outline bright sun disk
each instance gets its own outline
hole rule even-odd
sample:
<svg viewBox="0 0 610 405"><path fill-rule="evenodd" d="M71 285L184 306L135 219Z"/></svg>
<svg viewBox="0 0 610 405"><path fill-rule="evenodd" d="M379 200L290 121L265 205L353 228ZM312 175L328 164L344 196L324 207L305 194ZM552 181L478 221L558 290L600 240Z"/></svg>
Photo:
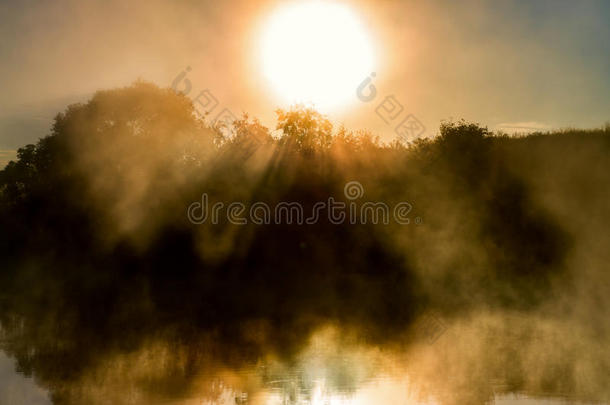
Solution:
<svg viewBox="0 0 610 405"><path fill-rule="evenodd" d="M261 45L262 51L262 66L264 74L274 89L288 103L310 103L321 109L329 109L348 104L356 99L356 88L373 70L374 57L372 44L366 30L354 13L345 5L327 1L310 1L293 3L282 7L272 14L264 28Z"/></svg>

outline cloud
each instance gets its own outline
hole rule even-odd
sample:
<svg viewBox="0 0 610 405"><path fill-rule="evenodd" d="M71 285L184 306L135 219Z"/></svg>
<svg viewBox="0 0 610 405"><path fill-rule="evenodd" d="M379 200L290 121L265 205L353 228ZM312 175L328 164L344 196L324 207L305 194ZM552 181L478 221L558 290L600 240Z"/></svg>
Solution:
<svg viewBox="0 0 610 405"><path fill-rule="evenodd" d="M518 122L500 123L495 125L494 128L495 130L500 131L511 134L520 133L527 133L543 131L547 131L552 130L553 126L549 124L531 121L526 122Z"/></svg>

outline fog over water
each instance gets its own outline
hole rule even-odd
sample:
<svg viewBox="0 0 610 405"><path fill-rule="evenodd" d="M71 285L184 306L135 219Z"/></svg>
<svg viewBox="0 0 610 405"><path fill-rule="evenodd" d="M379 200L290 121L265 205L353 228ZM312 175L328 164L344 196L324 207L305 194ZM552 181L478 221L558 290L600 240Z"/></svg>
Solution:
<svg viewBox="0 0 610 405"><path fill-rule="evenodd" d="M610 404L610 17L610 1L436 0L228 0L92 0L20 1L0 0L0 235L0 404L109 405L189 404L206 405L369 405Z"/></svg>
<svg viewBox="0 0 610 405"><path fill-rule="evenodd" d="M54 404L235 403L378 403L380 397L392 403L485 404L540 400L609 403L608 302L610 145L608 128L543 134L514 138L490 133L486 128L462 121L442 123L435 139L404 144L382 144L370 133L337 127L314 110L300 108L278 111L275 136L254 118L243 116L229 133L196 117L189 98L140 81L129 87L99 92L88 103L71 106L57 117L50 136L19 150L18 159L0 173L1 239L0 324L2 328L2 367L8 389L1 394L44 403L43 389ZM268 224L230 220L193 222L188 210L205 192L212 202L277 205L282 202L299 202L306 212L328 198L360 208L368 202L409 203L402 220L334 222L327 212L312 223L295 223L276 215ZM346 185L359 185L358 194L349 194Z"/></svg>

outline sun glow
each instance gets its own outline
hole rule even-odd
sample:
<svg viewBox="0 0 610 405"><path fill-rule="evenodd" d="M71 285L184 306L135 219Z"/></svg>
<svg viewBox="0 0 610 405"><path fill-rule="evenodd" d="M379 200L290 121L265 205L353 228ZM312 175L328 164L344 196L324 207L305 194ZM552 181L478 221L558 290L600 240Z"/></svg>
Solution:
<svg viewBox="0 0 610 405"><path fill-rule="evenodd" d="M342 4L325 1L294 2L283 6L274 12L266 23L262 37L261 46L262 69L264 74L276 92L287 103L311 103L317 108L326 110L344 106L356 100L356 88L374 70L374 55L372 43L363 25L351 9Z"/></svg>

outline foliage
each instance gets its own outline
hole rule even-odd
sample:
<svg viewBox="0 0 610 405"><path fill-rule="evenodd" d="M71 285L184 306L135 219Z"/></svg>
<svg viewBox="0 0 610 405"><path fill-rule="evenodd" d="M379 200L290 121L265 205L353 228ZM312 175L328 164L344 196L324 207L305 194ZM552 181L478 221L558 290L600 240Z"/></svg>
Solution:
<svg viewBox="0 0 610 405"><path fill-rule="evenodd" d="M34 374L52 390L58 403L79 403L70 384L114 353L129 353L153 335L179 346L220 340L219 361L231 363L235 350L253 362L271 350L283 356L297 351L314 329L331 321L373 343L398 342L410 333L413 320L429 307L449 317L483 307L531 311L553 293L553 287L575 275L567 269L566 258L580 234L562 220L571 207L581 205L607 214L609 195L592 193L583 201L581 180L587 176L597 186L608 183L610 139L608 130L517 138L498 137L476 124L461 122L443 123L436 139L385 145L370 133L336 129L324 115L303 107L277 111L279 136L274 136L260 122L245 115L234 123L231 135L223 137L196 117L188 98L143 82L127 88L98 92L88 103L71 106L56 118L50 135L19 150L17 159L0 172L0 298L0 322L8 337L5 349L17 357L21 370ZM382 201L390 205L406 200L413 206L411 225L333 224L323 217L316 224L235 225L228 222L191 224L186 217L187 208L205 192L215 201L277 204L282 201L299 201L309 213L315 203L332 197L347 203L342 187L355 179L364 186L364 201ZM252 324L265 332L252 338ZM190 353L191 364L197 364L198 355Z"/></svg>

